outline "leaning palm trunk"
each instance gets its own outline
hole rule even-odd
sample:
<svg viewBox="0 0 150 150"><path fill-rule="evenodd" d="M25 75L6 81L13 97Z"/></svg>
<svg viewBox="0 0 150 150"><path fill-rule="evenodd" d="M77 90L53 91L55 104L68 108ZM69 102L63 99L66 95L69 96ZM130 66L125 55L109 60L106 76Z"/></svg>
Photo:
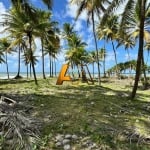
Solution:
<svg viewBox="0 0 150 150"><path fill-rule="evenodd" d="M138 57L137 59L136 72L134 84L131 95L131 98L134 99L135 97L138 86L139 78L140 78L141 66L143 54L144 37L144 26L145 14L145 10L146 0L141 0L140 2L139 0L140 12L140 27L139 42Z"/></svg>
<svg viewBox="0 0 150 150"><path fill-rule="evenodd" d="M32 42L32 36L30 32L29 34L28 37L29 35L29 40L30 50L30 54L31 64L33 72L33 74L36 86L38 84L37 81L35 70L33 57L32 46L31 48Z"/></svg>
<svg viewBox="0 0 150 150"><path fill-rule="evenodd" d="M7 54L7 50L5 55L6 59L6 66L8 79L9 79L9 71L8 67Z"/></svg>
<svg viewBox="0 0 150 150"><path fill-rule="evenodd" d="M96 57L98 70L98 80L99 86L101 84L100 75L100 70L99 57L98 48L97 44L97 40L95 30L95 23L94 18L94 14L92 11L92 17L93 31L94 39L95 43L96 53Z"/></svg>

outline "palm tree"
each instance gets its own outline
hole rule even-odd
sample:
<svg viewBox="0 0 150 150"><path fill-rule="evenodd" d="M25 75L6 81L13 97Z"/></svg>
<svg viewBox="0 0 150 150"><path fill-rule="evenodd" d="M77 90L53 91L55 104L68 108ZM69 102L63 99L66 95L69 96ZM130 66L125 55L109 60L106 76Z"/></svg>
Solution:
<svg viewBox="0 0 150 150"><path fill-rule="evenodd" d="M132 20L134 16L133 16L135 8L137 5L139 8L139 41L139 45L138 54L136 70L135 80L134 85L132 91L131 98L134 99L137 90L139 79L141 72L141 67L143 54L144 38L144 24L145 18L146 6L148 1L146 0L128 0L125 6L124 12L123 12L121 20L121 30L119 31L127 32L129 31L128 28L131 24L132 26ZM110 16L115 9L116 8L124 3L124 1L113 0L109 6L108 7L102 19L101 24L105 23L107 20L108 16Z"/></svg>
<svg viewBox="0 0 150 150"><path fill-rule="evenodd" d="M6 25L6 29L5 30L9 31L12 37L14 36L15 38L26 37L28 38L28 45L31 52L30 55L31 55L30 60L31 58L31 64L33 71L34 78L35 82L35 84L37 84L37 80L35 70L33 59L32 57L33 57L32 45L33 43L34 35L36 35L38 34L38 30L37 29L39 28L37 28L39 24L38 23L38 19L36 23L35 19L34 21L29 17L31 16L29 16L22 11L19 11L15 9L13 9L9 12L10 13L5 15L5 20L4 25ZM33 17L37 18L36 17L38 18L39 16L37 15Z"/></svg>
<svg viewBox="0 0 150 150"><path fill-rule="evenodd" d="M79 37L74 33L72 36L70 42L69 40L69 45L68 49L66 53L66 60L69 61L67 62L71 64L72 70L73 68L73 66L81 66L81 72L84 73L83 68L84 56L86 56L86 52L84 48L86 45L86 44L84 41L83 43L80 37ZM82 73L82 77L83 81L85 79L83 74ZM80 74L79 75L80 77Z"/></svg>
<svg viewBox="0 0 150 150"><path fill-rule="evenodd" d="M116 66L116 71L118 78L119 76L119 71L117 65L117 58L116 49L114 43L115 40L118 40L118 19L119 19L117 15L113 15L113 13L108 19L107 17L107 22L101 26L101 23L98 25L97 30L98 37L99 39L104 38L104 40L110 41L108 40L112 41L111 42L114 54Z"/></svg>
<svg viewBox="0 0 150 150"><path fill-rule="evenodd" d="M30 62L30 53L29 52L31 51L27 50L25 51L24 52L23 57L23 61L27 68L27 79L28 79L28 75L29 71L28 70L29 70L28 67L28 66Z"/></svg>
<svg viewBox="0 0 150 150"><path fill-rule="evenodd" d="M99 52L99 57L102 62L103 60L103 67L104 77L106 77L106 72L105 69L106 71L105 66L106 53L106 49L105 48L101 48Z"/></svg>
<svg viewBox="0 0 150 150"><path fill-rule="evenodd" d="M129 30L127 34L129 34L127 35L131 37L129 38L134 38L136 41L139 36L140 28L139 24L140 26L140 6L137 4L136 3L135 10L133 13L132 24L132 26L131 24L129 28L128 26L128 30ZM144 28L144 42L149 42L150 37L149 30L150 25L148 24L150 23L149 18L150 16L149 5L147 6L145 6L145 13ZM148 83L146 75L146 71L144 66L145 66L144 58L144 54L143 53L142 60L142 69L144 76L145 84L144 86L146 90Z"/></svg>
<svg viewBox="0 0 150 150"><path fill-rule="evenodd" d="M43 79L46 79L45 72L45 70L44 65L45 67L44 60L44 39L48 38L46 37L47 35L47 31L50 27L50 23L49 20L51 15L50 13L45 11L37 10L38 19L37 32L38 35L36 36L39 36L41 40L41 44L42 58L42 67Z"/></svg>
<svg viewBox="0 0 150 150"><path fill-rule="evenodd" d="M105 11L104 3L104 1L106 5L107 4L111 3L107 0L83 0L81 1L77 0L73 0L71 1L75 3L79 6L78 8L76 20L78 18L83 11L84 10L88 11L87 12L88 20L87 19L88 24L90 19L92 22L93 29L93 33L95 45L97 59L98 73L98 81L100 86L100 67L98 54L98 50L97 39L95 29L95 12L100 18L100 13Z"/></svg>
<svg viewBox="0 0 150 150"><path fill-rule="evenodd" d="M126 51L127 51L128 59L128 61L130 61L130 57L129 48L131 48L132 49L135 45L135 41L133 40L134 39L129 36L125 34L124 34L123 38L121 37L122 38L118 40L118 44L117 47L120 47L122 44L124 46ZM130 66L129 70L130 76L131 74L131 68Z"/></svg>
<svg viewBox="0 0 150 150"><path fill-rule="evenodd" d="M4 53L5 53L5 60L7 72L8 80L9 78L9 73L8 60L7 55L11 53L13 50L11 47L10 49L11 41L6 38L1 38L0 41L0 51Z"/></svg>
<svg viewBox="0 0 150 150"><path fill-rule="evenodd" d="M94 79L95 69L94 71L95 66L94 65L96 61L96 55L95 51L92 51L88 52L87 58L88 62L88 63L92 64L92 69L93 67L92 71L93 69L93 77Z"/></svg>
<svg viewBox="0 0 150 150"><path fill-rule="evenodd" d="M55 61L56 57L56 56L60 51L59 39L60 38L56 37L55 45L53 42L53 44L49 43L45 43L44 46L44 55L47 55L48 53L49 57L49 67L50 71L49 74L50 72L50 77L53 77L53 60L52 62L53 58ZM55 66L55 76L56 74L56 64Z"/></svg>

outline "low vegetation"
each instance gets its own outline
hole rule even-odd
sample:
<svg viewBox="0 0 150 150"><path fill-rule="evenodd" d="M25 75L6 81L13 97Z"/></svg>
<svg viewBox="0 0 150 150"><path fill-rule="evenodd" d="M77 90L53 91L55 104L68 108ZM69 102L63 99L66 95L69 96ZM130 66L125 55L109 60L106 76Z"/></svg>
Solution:
<svg viewBox="0 0 150 150"><path fill-rule="evenodd" d="M59 135L64 135L68 134L73 135L77 135L78 139L78 142L71 142L70 146L75 149L85 150L88 146L81 140L87 139L95 143L98 149L107 150L105 149L112 150L146 150L150 149L150 132L149 128L150 123L150 119L149 115L150 111L149 98L150 94L149 89L144 91L142 90L142 86L138 88L138 93L135 100L130 100L129 96L133 85L126 79L122 80L108 79L102 79L102 86L94 85L89 85L86 83L82 83L75 81L74 83L66 82L61 86L55 86L56 79L39 80L39 84L38 86L34 84L34 80L29 80L21 79L19 80L1 80L0 83L1 96L6 96L14 100L18 103L24 106L30 106L30 117L35 118L43 125L40 128L40 136L41 140L33 146L33 149L48 150L62 149L62 146L56 145L55 138ZM1 135L1 146L3 140Z"/></svg>

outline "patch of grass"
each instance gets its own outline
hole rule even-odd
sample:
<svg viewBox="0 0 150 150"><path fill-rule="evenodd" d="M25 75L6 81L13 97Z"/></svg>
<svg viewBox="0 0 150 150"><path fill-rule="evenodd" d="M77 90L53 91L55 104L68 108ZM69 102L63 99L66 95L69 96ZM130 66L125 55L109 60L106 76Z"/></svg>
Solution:
<svg viewBox="0 0 150 150"><path fill-rule="evenodd" d="M102 86L94 85L88 85L85 83L72 84L69 82L65 82L64 85L58 86L55 85L57 79L49 79L43 80L41 79L38 81L39 85L37 86L35 85L33 80L27 81L23 79L18 80L8 80L0 81L1 95L6 95L18 98L18 101L22 102L25 104L30 105L34 107L32 114L33 116L38 118L43 121L43 125L42 136L46 137L49 135L53 136L59 133L67 133L80 135L84 136L90 136L92 140L96 142L102 149L119 150L146 150L150 149L150 146L146 144L149 143L150 120L149 115L150 111L149 102L150 90L143 91L141 90L139 91L135 100L131 101L128 96L130 95L131 87L126 85L131 84L127 80L109 81L102 82Z"/></svg>

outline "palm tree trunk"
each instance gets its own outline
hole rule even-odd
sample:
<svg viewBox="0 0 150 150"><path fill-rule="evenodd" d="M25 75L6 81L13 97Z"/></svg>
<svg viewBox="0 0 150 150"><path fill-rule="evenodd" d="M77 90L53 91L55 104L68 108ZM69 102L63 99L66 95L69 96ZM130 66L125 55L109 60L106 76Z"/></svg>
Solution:
<svg viewBox="0 0 150 150"><path fill-rule="evenodd" d="M114 53L116 66L116 71L118 78L119 76L119 72L117 64L117 57L115 47L113 42L112 40L112 45Z"/></svg>
<svg viewBox="0 0 150 150"><path fill-rule="evenodd" d="M18 79L16 78L20 78L20 65L21 55L20 57L21 53L21 46L19 45L18 60L18 70L17 74L15 78Z"/></svg>
<svg viewBox="0 0 150 150"><path fill-rule="evenodd" d="M106 73L105 64L105 59L106 55L105 51L106 53L105 45L105 41L104 43L104 51L105 49L104 54L103 66L104 70L104 77L106 77ZM104 40L105 40L105 39L104 38Z"/></svg>
<svg viewBox="0 0 150 150"><path fill-rule="evenodd" d="M5 55L6 59L6 66L8 79L9 79L9 71L8 67L7 54L7 50Z"/></svg>
<svg viewBox="0 0 150 150"><path fill-rule="evenodd" d="M97 42L96 34L95 29L95 23L94 16L94 12L92 12L92 20L93 28L93 32L95 44L96 51L96 55L97 59L96 57L97 61L98 73L98 81L99 85L101 85L100 74L100 70L99 57L98 49Z"/></svg>
<svg viewBox="0 0 150 150"><path fill-rule="evenodd" d="M145 14L145 10L146 0L141 0L140 2L139 0L140 12L140 29L139 42L138 57L137 59L136 72L134 84L131 95L131 98L134 99L135 97L138 86L139 79L141 71L141 66L143 54L144 38L144 26Z"/></svg>
<svg viewBox="0 0 150 150"><path fill-rule="evenodd" d="M29 35L29 40L30 50L30 54L31 64L33 72L34 80L35 80L35 84L38 85L35 71L34 62L33 57L32 46L31 48L32 44L32 36L30 32L29 34L28 37Z"/></svg>
<svg viewBox="0 0 150 150"><path fill-rule="evenodd" d="M43 40L41 38L41 42L42 52L42 67L43 79L46 79L45 72L45 71L44 64L45 66L44 59L44 53L43 44Z"/></svg>

